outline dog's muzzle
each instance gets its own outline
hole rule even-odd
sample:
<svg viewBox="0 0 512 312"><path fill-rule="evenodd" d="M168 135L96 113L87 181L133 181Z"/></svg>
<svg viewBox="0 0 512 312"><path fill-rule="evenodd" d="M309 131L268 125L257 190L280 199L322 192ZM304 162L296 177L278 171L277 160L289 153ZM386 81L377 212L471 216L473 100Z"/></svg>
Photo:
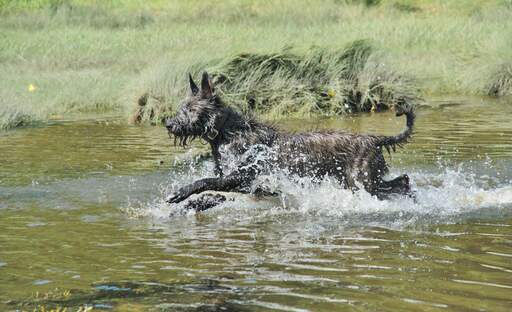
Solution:
<svg viewBox="0 0 512 312"><path fill-rule="evenodd" d="M174 127L174 123L172 118L167 118L165 121L165 127L166 127L168 131L172 132Z"/></svg>

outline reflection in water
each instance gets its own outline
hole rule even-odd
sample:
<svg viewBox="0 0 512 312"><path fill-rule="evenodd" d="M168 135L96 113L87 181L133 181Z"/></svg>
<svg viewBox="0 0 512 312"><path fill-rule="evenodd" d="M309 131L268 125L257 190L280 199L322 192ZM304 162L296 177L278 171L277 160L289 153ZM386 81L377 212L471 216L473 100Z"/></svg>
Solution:
<svg viewBox="0 0 512 312"><path fill-rule="evenodd" d="M44 128L34 129L24 129L0 134L0 150L3 157L0 173L0 185L20 185L46 183L67 178L74 179L95 176L128 174L160 168L168 168L173 154L177 150L171 150L166 134L161 128L153 127L127 127L124 121L110 122L86 122L55 124Z"/></svg>
<svg viewBox="0 0 512 312"><path fill-rule="evenodd" d="M266 310L300 311L367 310L469 310L510 311L512 280L512 195L511 142L512 125L507 118L512 112L512 106L506 103L468 104L419 111L417 132L412 143L391 156L392 175L406 172L410 174L416 190L416 200L400 198L392 201L377 201L363 192L354 193L342 190L332 181L315 184L274 176L262 177L263 183L282 189L283 195L277 198L260 200L245 195L205 213L192 214L164 204L161 198L175 187L212 173L212 163L174 166L174 157L183 151L171 147L164 130L156 127L129 127L120 123L82 122L9 132L0 137L1 162L0 177L0 310L31 310L35 305L77 307L83 305L109 310L215 311ZM310 127L338 127L367 132L392 134L400 131L405 121L388 113L336 120L308 121ZM290 121L282 125L291 129L303 128L304 123Z"/></svg>

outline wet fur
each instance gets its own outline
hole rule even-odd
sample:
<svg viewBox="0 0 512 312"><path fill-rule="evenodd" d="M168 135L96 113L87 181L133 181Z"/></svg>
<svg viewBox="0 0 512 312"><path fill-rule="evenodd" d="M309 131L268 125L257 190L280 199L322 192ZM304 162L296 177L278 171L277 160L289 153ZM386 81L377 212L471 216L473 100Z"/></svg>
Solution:
<svg viewBox="0 0 512 312"><path fill-rule="evenodd" d="M355 190L361 186L369 193L383 199L392 194L410 194L409 178L406 174L387 182L383 178L388 171L383 152L383 148L389 152L406 143L411 136L415 117L412 109L405 110L396 115L406 115L407 127L405 131L395 136L385 136L357 134L334 130L330 130L300 133L291 133L281 130L274 126L260 122L254 118L240 113L223 103L215 94L208 75L204 72L200 90L189 76L192 95L180 107L175 117L167 120L166 125L170 136L174 136L175 144L184 145L196 138L200 138L210 144L215 163L216 178L202 179L184 187L168 198L169 202L174 203L182 201L191 195L210 190L247 192L257 175L277 168L287 170L293 175L310 177L316 179L321 179L328 175L336 178L343 187ZM224 177L221 162L223 153L235 154L240 161L240 166L235 170ZM255 156L262 153L269 153L263 161Z"/></svg>

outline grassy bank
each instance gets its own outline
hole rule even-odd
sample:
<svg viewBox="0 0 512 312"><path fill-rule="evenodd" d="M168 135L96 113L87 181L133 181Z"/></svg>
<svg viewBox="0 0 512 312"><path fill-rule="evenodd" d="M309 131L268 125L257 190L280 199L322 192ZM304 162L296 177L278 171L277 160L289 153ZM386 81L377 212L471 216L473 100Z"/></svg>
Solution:
<svg viewBox="0 0 512 312"><path fill-rule="evenodd" d="M385 77L387 90L394 90L390 99L396 101L418 88L422 97L445 94L506 96L511 94L512 34L512 3L507 0L478 1L406 0L371 1L367 0L297 1L204 1L70 0L31 0L22 1L0 0L0 125L2 129L78 114L106 112L129 116L138 109L137 102L144 93L150 93L148 107L155 108L155 119L169 110L185 92L187 71L198 72L206 68L220 75L242 75L237 79L232 77L222 90L228 98L241 107L252 105L274 116L291 113L297 114L338 113L351 101L349 91L355 82L342 73L346 65L334 62L353 42L364 39L371 45L371 54L357 73L359 92L380 101L387 93L367 93L368 86L375 85L376 77ZM240 59L242 53L252 66L262 56L291 58L295 70L279 70L256 84L255 75L265 74L265 68L230 71L235 60ZM328 60L317 63L311 72L297 71L323 52ZM367 105L365 101L358 101L359 105Z"/></svg>

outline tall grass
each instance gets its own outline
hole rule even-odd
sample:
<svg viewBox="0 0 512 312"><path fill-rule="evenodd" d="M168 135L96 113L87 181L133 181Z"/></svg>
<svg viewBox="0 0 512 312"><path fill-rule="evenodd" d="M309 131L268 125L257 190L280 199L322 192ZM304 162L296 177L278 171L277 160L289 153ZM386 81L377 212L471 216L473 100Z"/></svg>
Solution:
<svg viewBox="0 0 512 312"><path fill-rule="evenodd" d="M487 86L487 92L488 96L501 97L509 95L512 95L512 63L508 63L500 64L498 68L492 73Z"/></svg>
<svg viewBox="0 0 512 312"><path fill-rule="evenodd" d="M382 64L384 57L367 41L357 40L341 50L328 50L318 47L312 48L301 54L293 53L290 48L274 53L245 53L193 67L189 71L199 78L199 70L209 69L217 93L228 103L244 111L249 111L274 117L317 114L328 115L387 109L394 106L413 106L420 100L413 80L388 68ZM140 107L134 120L157 120L173 111L172 107L186 96L188 89L188 82L183 71L171 71L170 88L159 88L151 87L137 100ZM152 83L170 79L157 79Z"/></svg>
<svg viewBox="0 0 512 312"><path fill-rule="evenodd" d="M411 0L352 1L346 0L319 1L311 0L182 1L98 0L0 0L0 128L29 124L35 121L100 111L129 115L139 108L136 101L146 92L151 95L145 108L156 116L167 114L183 95L188 71L199 72L207 68L219 74L236 75L229 70L230 62L244 55L250 56L249 65L260 57L276 55L293 58L296 66L291 72L281 68L256 84L254 75L263 75L264 67L255 71L238 71L245 78L228 80L219 90L240 107L252 105L267 114L310 114L319 111L334 113L346 110L345 103L357 110L372 103L390 103L405 99L418 87L423 97L448 93L487 95L493 84L501 90L494 95L506 95L506 83L494 83L492 79L498 79L499 65L512 63L512 36L512 8L506 0L475 1ZM371 52L354 79L341 73L343 67L335 61L351 43L363 39L371 43ZM315 80L300 77L301 70ZM347 89L355 90L353 95L347 94ZM30 85L36 90L28 91Z"/></svg>

